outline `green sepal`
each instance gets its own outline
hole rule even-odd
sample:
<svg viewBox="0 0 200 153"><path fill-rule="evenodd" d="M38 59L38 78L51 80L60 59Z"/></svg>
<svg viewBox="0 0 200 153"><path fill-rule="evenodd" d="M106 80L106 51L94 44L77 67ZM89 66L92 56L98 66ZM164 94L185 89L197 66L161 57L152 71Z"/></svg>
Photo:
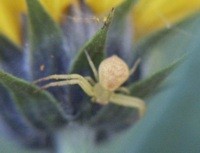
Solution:
<svg viewBox="0 0 200 153"><path fill-rule="evenodd" d="M45 76L52 74L66 73L68 68L69 62L69 58L66 51L64 47L64 41L61 29L60 28L42 6L38 0L26 0L28 8L28 30L29 38L27 43L28 51L29 60L32 78L34 80L38 79ZM46 68L41 72L39 69L42 64Z"/></svg>
<svg viewBox="0 0 200 153"><path fill-rule="evenodd" d="M65 116L63 111L56 100L47 92L46 91L42 91L34 85L27 82L2 71L0 71L0 83L2 83L12 94L17 107L19 108L24 115L35 127L43 129L53 129L57 127L61 126L67 123Z"/></svg>
<svg viewBox="0 0 200 153"><path fill-rule="evenodd" d="M58 26L53 20L50 16L42 6L38 0L26 0L27 5L28 9L29 20L31 28L31 37L35 43L40 43L48 40L53 38L50 37L49 39L49 36L56 37L61 37L61 32Z"/></svg>
<svg viewBox="0 0 200 153"><path fill-rule="evenodd" d="M88 53L94 64L97 67L104 58L105 56L105 51L104 51L106 43L107 34L112 21L113 15L114 17L114 11L116 10L112 10L108 16L107 19L104 24L102 28L87 42L85 44L80 50L75 58L71 68L71 73L77 72L81 70L81 71L88 70L89 66L88 61L85 54L85 50Z"/></svg>
<svg viewBox="0 0 200 153"><path fill-rule="evenodd" d="M121 19L122 19L127 16L127 15L133 7L133 4L137 1L135 0L125 0L123 3L116 8L116 14L115 15L116 19L120 20Z"/></svg>
<svg viewBox="0 0 200 153"><path fill-rule="evenodd" d="M156 93L154 92L157 91L159 87L160 87L162 82L170 75L172 71L176 69L179 64L186 58L183 57L175 61L166 67L157 72L149 77L145 79L132 84L129 84L129 87L128 87L131 94L131 95L142 98L145 98Z"/></svg>

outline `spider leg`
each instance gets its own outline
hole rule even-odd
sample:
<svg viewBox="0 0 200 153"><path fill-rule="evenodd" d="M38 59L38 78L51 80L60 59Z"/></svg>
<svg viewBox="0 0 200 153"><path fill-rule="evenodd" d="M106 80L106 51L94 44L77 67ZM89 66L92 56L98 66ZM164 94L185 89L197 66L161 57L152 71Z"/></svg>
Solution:
<svg viewBox="0 0 200 153"><path fill-rule="evenodd" d="M98 73L93 62L92 61L88 53L87 52L86 50L85 52L86 56L90 66L94 75L96 81L98 81Z"/></svg>
<svg viewBox="0 0 200 153"><path fill-rule="evenodd" d="M93 88L88 81L87 83L87 80L83 79L85 80L79 79L70 79L72 80L58 81L50 83L47 84L41 87L41 89L46 89L52 87L56 87L68 85L74 85L76 84L80 86L87 95L92 96L94 95L93 90Z"/></svg>
<svg viewBox="0 0 200 153"><path fill-rule="evenodd" d="M135 97L128 96L121 94L112 94L111 98L110 99L111 102L116 104L124 106L137 108L139 112L139 116L141 117L144 116L145 110L146 110L146 106L143 100L140 99Z"/></svg>
<svg viewBox="0 0 200 153"><path fill-rule="evenodd" d="M85 76L84 78L92 85L95 85L96 83L93 79L93 78L89 76Z"/></svg>
<svg viewBox="0 0 200 153"><path fill-rule="evenodd" d="M120 87L114 91L118 91L125 94L129 95L130 93L130 91L125 87Z"/></svg>
<svg viewBox="0 0 200 153"><path fill-rule="evenodd" d="M130 75L131 75L135 72L139 65L141 61L141 58L138 58L131 69L130 70Z"/></svg>
<svg viewBox="0 0 200 153"><path fill-rule="evenodd" d="M55 75L51 75L37 80L32 83L36 84L40 82L51 80L65 80L76 79L83 78L81 75L77 74L53 74Z"/></svg>

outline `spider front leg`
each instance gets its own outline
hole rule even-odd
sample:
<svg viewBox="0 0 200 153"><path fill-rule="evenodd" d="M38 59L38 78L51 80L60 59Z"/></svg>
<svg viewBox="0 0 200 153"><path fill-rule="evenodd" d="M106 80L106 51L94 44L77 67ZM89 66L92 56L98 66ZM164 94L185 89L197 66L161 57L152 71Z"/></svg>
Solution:
<svg viewBox="0 0 200 153"><path fill-rule="evenodd" d="M33 82L33 84L36 84L40 82L51 80L62 80L75 79L79 79L80 77L80 75L78 74L56 74L54 75L50 75L50 76L39 79ZM88 83L91 83L93 86L95 83L95 81L89 76L85 76L87 77L83 77L90 82Z"/></svg>
<svg viewBox="0 0 200 153"><path fill-rule="evenodd" d="M96 83L93 79L93 78L89 76L85 76L84 78L92 85L94 86Z"/></svg>
<svg viewBox="0 0 200 153"><path fill-rule="evenodd" d="M125 95L121 94L115 94L113 93L110 99L111 102L116 104L124 106L129 107L137 108L139 112L139 116L141 117L144 116L145 110L146 110L146 106L144 101L138 98Z"/></svg>
<svg viewBox="0 0 200 153"><path fill-rule="evenodd" d="M52 75L35 81L34 83L36 83L49 80L51 79L62 80L64 81L57 81L50 83L47 84L41 87L41 89L46 89L51 87L55 87L69 85L74 85L76 84L80 86L87 95L92 96L94 95L93 90L93 88L91 84L83 77L77 74L71 74L67 75Z"/></svg>
<svg viewBox="0 0 200 153"><path fill-rule="evenodd" d="M63 80L76 79L83 78L81 75L77 74L53 74L55 75L51 75L37 80L32 83L35 84L36 84L40 82L51 80Z"/></svg>

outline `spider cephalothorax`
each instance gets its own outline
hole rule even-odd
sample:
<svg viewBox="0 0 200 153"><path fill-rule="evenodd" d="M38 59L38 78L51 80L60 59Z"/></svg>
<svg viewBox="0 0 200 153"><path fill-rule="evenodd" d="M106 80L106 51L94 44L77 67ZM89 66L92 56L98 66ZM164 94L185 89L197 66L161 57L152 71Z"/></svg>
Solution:
<svg viewBox="0 0 200 153"><path fill-rule="evenodd" d="M112 56L103 60L100 64L98 71L98 73L96 69L88 54L86 53L87 58L94 74L95 78L95 80L94 80L90 77L84 77L78 74L51 75L47 77L36 80L35 83L52 79L56 80L60 80L48 84L40 88L45 89L52 87L59 86L72 85L76 84L80 86L86 94L92 98L92 101L103 105L108 104L109 102L128 107L133 107L138 109L140 117L141 116L143 116L146 108L144 101L136 97L128 96L127 94L119 93L115 93L115 91L127 90L126 88L120 87L129 77L134 71L137 66L139 62L137 61L133 69L129 70L128 66L127 65L122 59L115 55Z"/></svg>

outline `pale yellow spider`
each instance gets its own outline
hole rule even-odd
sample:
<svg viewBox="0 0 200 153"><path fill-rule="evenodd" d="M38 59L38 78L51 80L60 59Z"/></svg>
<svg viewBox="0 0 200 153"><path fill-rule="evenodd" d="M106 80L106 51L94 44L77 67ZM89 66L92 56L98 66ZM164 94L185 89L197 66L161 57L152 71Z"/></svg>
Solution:
<svg viewBox="0 0 200 153"><path fill-rule="evenodd" d="M138 64L139 64L139 60L138 59L131 70L130 71L127 65L122 59L115 55L105 59L101 62L98 71L98 73L94 65L87 52L86 51L86 56L88 60L90 66L94 74L96 82L90 77L84 77L78 74L51 75L47 77L39 79L34 82L35 83L52 79L57 80L61 80L50 83L46 84L46 85L41 87L41 89L46 89L50 87L61 86L70 85L74 85L76 84L80 86L87 95L91 97L92 101L100 104L105 105L109 103L109 102L128 107L132 107L137 108L139 112L139 116L141 117L144 115L146 106L143 100L140 99L136 97L128 96L127 94L119 93L115 93L115 91L127 91L127 89L122 87L120 87L129 77L135 70Z"/></svg>

